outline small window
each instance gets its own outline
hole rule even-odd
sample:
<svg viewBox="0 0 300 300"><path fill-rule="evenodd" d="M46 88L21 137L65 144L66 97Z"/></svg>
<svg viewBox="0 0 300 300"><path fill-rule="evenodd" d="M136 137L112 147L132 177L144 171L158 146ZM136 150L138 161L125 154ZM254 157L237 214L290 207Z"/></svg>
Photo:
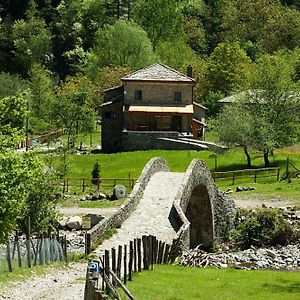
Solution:
<svg viewBox="0 0 300 300"><path fill-rule="evenodd" d="M142 100L142 91L140 90L135 90L134 99L134 100L138 100L136 101L141 100Z"/></svg>
<svg viewBox="0 0 300 300"><path fill-rule="evenodd" d="M116 113L114 112L108 111L104 113L105 120L106 119L116 119Z"/></svg>
<svg viewBox="0 0 300 300"><path fill-rule="evenodd" d="M175 91L174 94L174 101L179 102L181 101L181 91Z"/></svg>

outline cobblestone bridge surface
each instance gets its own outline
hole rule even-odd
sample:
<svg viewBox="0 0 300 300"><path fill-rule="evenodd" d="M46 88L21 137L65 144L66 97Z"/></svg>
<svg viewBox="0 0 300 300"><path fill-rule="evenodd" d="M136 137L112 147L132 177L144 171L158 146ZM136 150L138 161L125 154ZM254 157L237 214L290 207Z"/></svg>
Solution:
<svg viewBox="0 0 300 300"><path fill-rule="evenodd" d="M155 235L160 240L170 243L175 238L176 233L168 218L173 204L174 199L180 187L180 184L184 176L184 173L161 172L156 172L151 178L145 189L143 196L135 210L127 220L125 220L118 232L109 239L105 241L96 251L96 253L103 254L103 250L119 246L117 245L128 244L130 240L140 237L143 235Z"/></svg>

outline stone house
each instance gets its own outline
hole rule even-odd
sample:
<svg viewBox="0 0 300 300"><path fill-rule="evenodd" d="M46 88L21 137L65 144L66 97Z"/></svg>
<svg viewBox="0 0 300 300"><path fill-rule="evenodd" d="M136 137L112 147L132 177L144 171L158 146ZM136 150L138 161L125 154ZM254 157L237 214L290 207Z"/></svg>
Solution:
<svg viewBox="0 0 300 300"><path fill-rule="evenodd" d="M152 149L182 149L183 145L179 143L172 143L169 141L176 140L181 136L203 140L205 132L205 116L206 108L199 104L193 102L193 89L196 81L192 78L192 72L191 67L188 68L189 76L183 74L162 64L157 63L134 72L122 78L122 86L110 89L104 92L104 102L101 106L102 116L102 151L106 153L122 151L128 151Z"/></svg>

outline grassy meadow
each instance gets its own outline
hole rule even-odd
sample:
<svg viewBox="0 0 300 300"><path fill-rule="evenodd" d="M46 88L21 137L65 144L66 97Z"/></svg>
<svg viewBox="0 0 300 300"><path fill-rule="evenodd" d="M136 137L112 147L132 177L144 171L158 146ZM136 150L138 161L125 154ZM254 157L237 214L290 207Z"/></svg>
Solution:
<svg viewBox="0 0 300 300"><path fill-rule="evenodd" d="M227 269L222 270L210 268L197 268L168 265L155 265L153 271L144 271L141 273L135 273L132 281L127 284L130 291L137 299L150 300L154 299L159 300L196 300L200 299L211 300L229 300L236 299L271 300L300 299L300 293L299 272L275 271L264 270L250 271ZM122 299L127 299L123 296Z"/></svg>
<svg viewBox="0 0 300 300"><path fill-rule="evenodd" d="M86 177L90 177L93 166L96 161L101 165L101 178L128 178L129 174L131 178L138 178L145 164L153 157L162 157L166 159L172 172L184 172L193 159L201 159L206 162L211 171L215 171L215 158L212 156L213 152L207 151L180 151L158 150L150 150L148 151L142 151L128 152L109 154L88 154L84 155L68 154L66 160L68 168L68 172L67 177L77 178ZM254 186L257 190L238 194L246 197L250 194L262 198L267 198L281 196L285 198L296 200L300 207L300 179L293 179L289 184L287 181L277 182L275 177L258 179L257 183L253 183L252 179L243 180L238 178L233 186L231 180L217 180L216 183L220 188L225 190L231 188L234 192L237 185ZM222 154L217 154L217 171L223 171L236 170L246 168L246 160L243 152L238 148L226 152ZM288 156L296 167L300 168L300 153L287 150L275 151L273 156L270 156L270 163L274 166L281 166L280 177L284 174ZM263 158L260 152L253 151L251 154L253 168L259 168L263 167ZM54 156L48 159L49 163L56 169L61 162L61 158Z"/></svg>

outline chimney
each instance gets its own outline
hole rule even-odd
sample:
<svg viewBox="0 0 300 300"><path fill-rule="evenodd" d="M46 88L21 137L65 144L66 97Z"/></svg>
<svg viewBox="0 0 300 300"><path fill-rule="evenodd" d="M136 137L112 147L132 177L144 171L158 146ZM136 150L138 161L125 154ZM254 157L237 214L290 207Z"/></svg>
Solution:
<svg viewBox="0 0 300 300"><path fill-rule="evenodd" d="M193 69L191 65L188 65L187 70L187 76L192 78L193 74Z"/></svg>

